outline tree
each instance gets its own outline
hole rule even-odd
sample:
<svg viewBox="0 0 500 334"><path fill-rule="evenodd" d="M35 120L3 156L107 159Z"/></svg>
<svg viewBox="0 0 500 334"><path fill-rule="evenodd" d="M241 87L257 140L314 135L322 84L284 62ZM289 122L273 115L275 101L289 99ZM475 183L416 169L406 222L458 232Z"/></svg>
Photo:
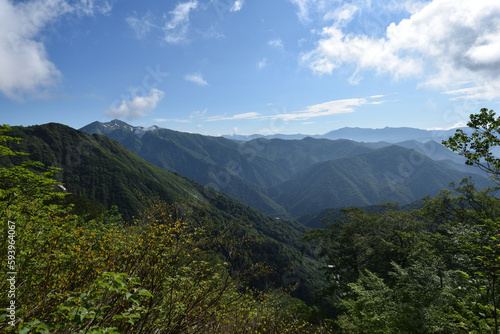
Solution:
<svg viewBox="0 0 500 334"><path fill-rule="evenodd" d="M59 205L66 194L58 190L58 182L53 178L60 169L52 167L46 167L42 163L33 161L26 161L18 165L16 165L10 168L0 167L0 219L13 219L17 216L22 215L29 217L34 217L50 213L55 213L63 208ZM23 156L28 154L21 152L17 152L3 145L0 145L0 158L5 159L8 157L14 158L18 156ZM18 143L20 139L3 134L12 129L8 126L4 125L0 127L0 143L7 142L13 142Z"/></svg>
<svg viewBox="0 0 500 334"><path fill-rule="evenodd" d="M442 144L454 151L467 158L466 165L475 165L484 171L498 177L500 174L500 159L495 157L492 151L493 148L500 145L500 117L495 117L495 112L486 108L482 108L478 114L471 114L467 126L474 130L472 134L468 136L463 130L458 129L454 136L442 142Z"/></svg>

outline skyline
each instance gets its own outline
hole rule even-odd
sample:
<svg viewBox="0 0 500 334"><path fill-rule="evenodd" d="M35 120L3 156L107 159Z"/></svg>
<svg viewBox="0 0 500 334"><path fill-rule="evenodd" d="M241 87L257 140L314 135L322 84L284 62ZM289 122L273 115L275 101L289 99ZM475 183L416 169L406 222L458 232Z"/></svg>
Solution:
<svg viewBox="0 0 500 334"><path fill-rule="evenodd" d="M0 0L0 107L3 123L11 125L29 125L58 122L78 129L94 121L106 122L117 118L135 126L157 126L174 130L212 135L289 134L320 134L344 127L380 128L387 127L410 127L424 129L447 129L465 125L469 116L484 107L496 110L500 101L500 3L494 0L462 1L441 0L427 1L374 1L277 0L272 2L243 0L196 0L168 2L149 0L139 3L130 1L66 0L38 0L18 1Z"/></svg>

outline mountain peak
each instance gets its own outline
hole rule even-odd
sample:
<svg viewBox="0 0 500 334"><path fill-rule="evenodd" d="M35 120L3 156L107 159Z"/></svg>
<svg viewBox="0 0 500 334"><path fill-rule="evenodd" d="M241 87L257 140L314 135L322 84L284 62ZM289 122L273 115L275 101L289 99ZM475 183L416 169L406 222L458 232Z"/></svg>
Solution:
<svg viewBox="0 0 500 334"><path fill-rule="evenodd" d="M161 129L161 128L155 125L149 127L135 126L129 124L125 122L118 119L115 119L108 122L100 122L96 121L85 126L78 130L86 132L90 134L95 134L108 135L112 132L119 131L123 131L134 134L138 136L142 136L149 131L155 131Z"/></svg>
<svg viewBox="0 0 500 334"><path fill-rule="evenodd" d="M114 120L105 123L101 123L105 128L120 129L126 130L129 131L134 131L134 126L130 125L125 122L118 119L114 119Z"/></svg>

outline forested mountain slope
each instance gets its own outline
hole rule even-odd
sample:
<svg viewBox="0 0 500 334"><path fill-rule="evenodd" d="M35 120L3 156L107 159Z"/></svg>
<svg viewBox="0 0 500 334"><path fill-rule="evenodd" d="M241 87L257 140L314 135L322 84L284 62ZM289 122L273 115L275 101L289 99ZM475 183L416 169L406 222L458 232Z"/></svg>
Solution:
<svg viewBox="0 0 500 334"><path fill-rule="evenodd" d="M390 146L357 156L337 159L316 164L296 174L289 180L271 189L272 197L277 202L287 207L291 214L295 216L327 208L339 208L351 206L367 206L379 203L392 202L405 204L426 196L434 196L442 189L446 189L451 181L461 180L467 174L442 165L420 153L397 146ZM481 187L488 185L488 180L479 176L475 177L476 185ZM300 192L293 191L300 188Z"/></svg>

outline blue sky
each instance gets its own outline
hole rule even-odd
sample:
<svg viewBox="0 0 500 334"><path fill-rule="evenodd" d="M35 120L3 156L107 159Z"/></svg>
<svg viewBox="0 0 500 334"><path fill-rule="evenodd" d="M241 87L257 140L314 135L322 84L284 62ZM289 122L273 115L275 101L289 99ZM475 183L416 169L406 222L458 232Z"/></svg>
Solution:
<svg viewBox="0 0 500 334"><path fill-rule="evenodd" d="M154 124L175 130L214 135L292 133L319 134L346 126L379 128L407 126L426 129L449 128L465 125L469 115L484 107L497 110L500 99L500 2L496 0L459 1L455 0L414 1L372 0L190 0L172 1L28 0L22 1L0 0L0 122L12 125L28 125L57 122L78 128L94 121L107 121L117 118L134 125L150 126Z"/></svg>

